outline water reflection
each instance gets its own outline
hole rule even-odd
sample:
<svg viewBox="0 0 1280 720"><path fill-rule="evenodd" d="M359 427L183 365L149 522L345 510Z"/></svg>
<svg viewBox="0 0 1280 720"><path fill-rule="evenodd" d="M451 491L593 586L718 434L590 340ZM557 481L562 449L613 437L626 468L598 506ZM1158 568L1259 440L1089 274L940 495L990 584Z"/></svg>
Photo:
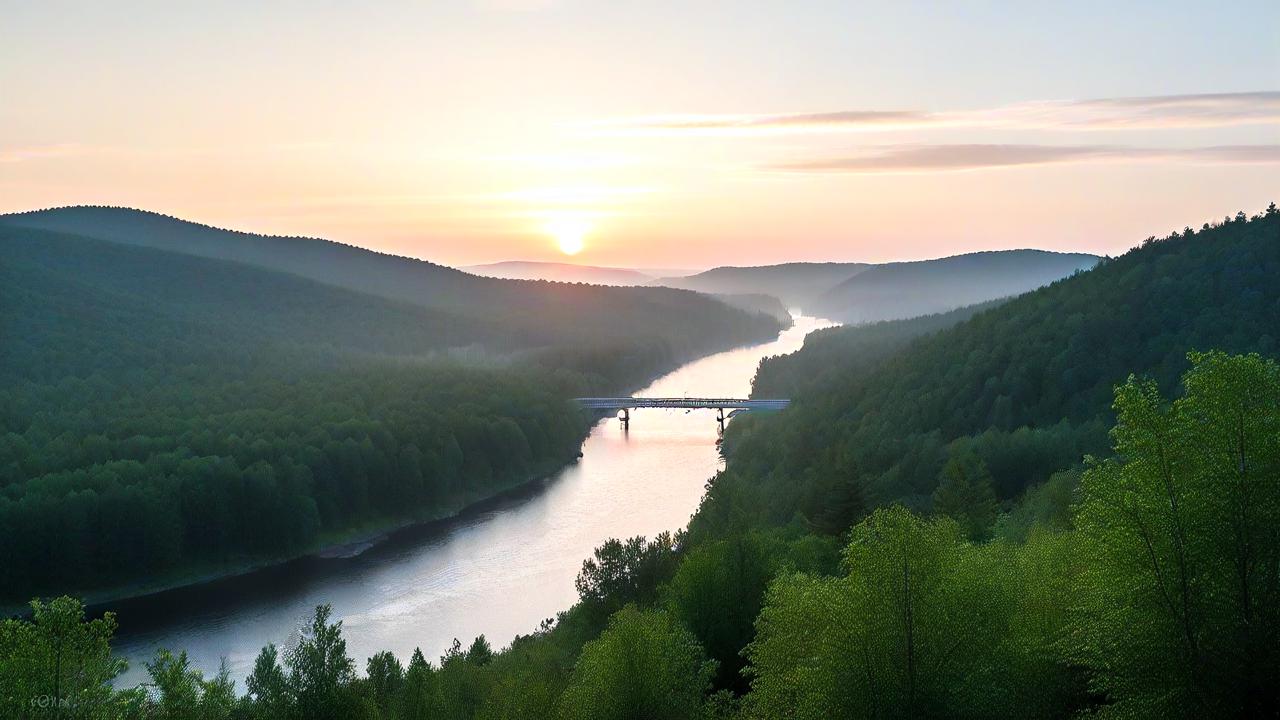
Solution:
<svg viewBox="0 0 1280 720"><path fill-rule="evenodd" d="M335 560L305 559L253 574L111 605L121 620L116 649L130 661L131 670L117 682L128 686L146 680L144 664L159 647L187 650L193 665L210 675L225 656L240 691L257 654L266 643L283 644L318 603L330 603L343 624L349 652L362 670L365 658L380 650L391 650L404 662L417 646L433 661L458 637L466 643L481 632L498 648L576 601L573 581L584 559L606 538L648 535L683 527L701 499L704 483L719 468L715 411L645 409L632 412L630 429L612 417L597 424L583 446L583 458L546 482L480 506L451 522L411 529L355 558ZM801 318L774 342L713 355L679 368L636 394L659 396L745 396L760 358L797 350L807 332L830 323L810 318Z"/></svg>

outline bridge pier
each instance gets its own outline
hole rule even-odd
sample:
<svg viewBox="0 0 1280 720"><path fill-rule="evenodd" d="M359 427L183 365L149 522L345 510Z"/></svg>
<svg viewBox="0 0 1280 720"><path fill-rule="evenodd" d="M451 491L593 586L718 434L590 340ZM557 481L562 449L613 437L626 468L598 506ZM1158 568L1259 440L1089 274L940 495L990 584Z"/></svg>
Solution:
<svg viewBox="0 0 1280 720"><path fill-rule="evenodd" d="M729 417L739 412L751 410L781 410L789 406L790 400L784 398L766 399L665 397L592 397L575 399L579 406L587 410L615 410L624 430L629 429L630 410L642 408L689 409L712 409L716 411L716 418L719 429L723 432Z"/></svg>

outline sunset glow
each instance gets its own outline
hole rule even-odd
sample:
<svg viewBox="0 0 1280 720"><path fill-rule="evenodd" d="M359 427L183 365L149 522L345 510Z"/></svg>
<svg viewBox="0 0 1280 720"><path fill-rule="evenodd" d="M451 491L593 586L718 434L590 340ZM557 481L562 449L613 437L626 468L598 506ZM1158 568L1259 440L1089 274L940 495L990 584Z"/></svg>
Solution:
<svg viewBox="0 0 1280 720"><path fill-rule="evenodd" d="M567 214L560 214L548 221L545 227L546 231L555 241L558 248L563 254L571 256L576 255L584 249L586 236L591 231L592 227L591 221L581 215Z"/></svg>
<svg viewBox="0 0 1280 720"><path fill-rule="evenodd" d="M215 9L167 4L134 12L83 2L72 13L25 2L6 6L6 54L0 62L0 213L71 203L142 207L214 225L278 234L316 236L453 265L565 256L592 265L704 267L802 260L880 261L925 258L971 250L1027 247L1117 254L1148 236L1217 218L1224 208L1264 207L1280 185L1280 51L1273 28L1280 24L1280 4L1117 8L1100 24L1086 6L985 6L944 13L911 4L825 6L778 14L766 4L709 2L675 9L644 4L541 0L531 2L385 3L375 13L353 6L329 6L298 27L287 12L264 12L248 2ZM283 36L290 37L287 63L276 52Z"/></svg>

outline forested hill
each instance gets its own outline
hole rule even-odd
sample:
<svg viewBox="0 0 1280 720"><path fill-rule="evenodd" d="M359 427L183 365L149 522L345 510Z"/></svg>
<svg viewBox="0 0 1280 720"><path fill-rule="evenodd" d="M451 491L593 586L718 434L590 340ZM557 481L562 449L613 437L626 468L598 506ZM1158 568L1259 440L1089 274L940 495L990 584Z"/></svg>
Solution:
<svg viewBox="0 0 1280 720"><path fill-rule="evenodd" d="M765 266L743 267L728 266L715 268L691 276L662 278L654 282L660 285L718 294L767 294L778 298L788 307L809 310L814 299L824 291L870 267L864 263L812 263L799 262Z"/></svg>
<svg viewBox="0 0 1280 720"><path fill-rule="evenodd" d="M17 688L7 708L47 687L48 665L65 654L76 662L63 690L158 712L196 707L202 717L399 718L882 718L1277 717L1280 634L1280 441L1280 367L1273 358L1211 350L1276 354L1280 300L1280 214L1273 205L1263 214L1168 237L1018 298L934 316L822 332L794 356L764 362L757 387L791 389L795 402L782 413L740 415L728 426L728 468L713 479L686 534L607 540L581 566L578 603L497 653L483 636L454 646L432 664L419 649L405 662L386 651L369 657L360 676L328 607L320 606L295 648L264 647L238 701L226 676L205 678L176 650L148 665L151 685L118 693L109 688L111 618L84 623L82 606L67 597L35 608L34 621L3 622L0 679ZM270 403L236 422L296 423L270 442L234 443L218 462L151 461L152 494L111 495L103 513L116 524L80 525L100 487L115 493L120 480L97 470L93 487L60 506L0 504L0 557L12 557L14 544L141 527L173 542L160 507L137 504L174 494L197 528L233 527L253 538L254 518L227 517L190 477L177 483L163 473L194 467L263 507L263 464L255 461L313 425ZM329 499L350 468L377 471L388 435L368 417L319 427L334 438L315 454L317 497ZM432 418L469 443L493 443L518 459L522 432L538 436L543 395L526 386L535 421L465 432L464 417ZM45 561L15 572L63 573L77 559L44 554ZM405 458L406 468L427 457L433 469L459 455L434 449ZM190 533L200 552L241 536ZM226 436L214 433L183 438L176 456ZM60 475L35 486L37 499L66 486ZM286 464L287 487L306 486L307 472ZM142 550L175 545L122 543L131 564ZM103 469L136 479L142 470L125 464ZM303 497L290 518L316 515ZM121 555L87 559L100 572ZM380 387L397 400L400 378ZM14 506L35 511L14 525ZM102 452L97 441L83 443L82 454ZM235 469L253 461L241 483ZM369 432L363 443L342 436Z"/></svg>
<svg viewBox="0 0 1280 720"><path fill-rule="evenodd" d="M1001 298L944 312L906 319L883 321L851 326L836 326L815 331L806 336L802 352L770 358L760 366L753 382L753 392L760 397L793 397L814 390L818 391L854 369L870 370L881 360L899 351L914 339L951 327L983 311L999 306L1011 298Z"/></svg>
<svg viewBox="0 0 1280 720"><path fill-rule="evenodd" d="M576 454L589 420L566 400L576 394L625 390L689 357L772 337L782 325L770 316L744 313L712 298L682 291L650 292L608 327L586 325L549 333L567 314L546 318L542 328L527 328L511 314L472 315L381 297L251 265L0 223L0 559L0 606L47 594L137 591L296 556L361 530L438 517L563 465ZM544 286L575 296L578 286Z"/></svg>
<svg viewBox="0 0 1280 720"><path fill-rule="evenodd" d="M294 351L311 354L312 362L332 352L348 355L424 357L445 355L450 348L483 347L496 354L523 346L507 327L495 321L480 321L319 283L305 278L232 263L54 233L0 227L0 295L4 300L4 346L0 348L0 376L16 381L55 382L68 377L84 377L179 367L194 363L239 364L241 371L263 353Z"/></svg>
<svg viewBox="0 0 1280 720"><path fill-rule="evenodd" d="M960 307L1025 292L1093 266L1099 260L1095 255L1059 253L1037 250L1011 250L973 253L923 261L891 263L873 266L829 289L814 300L813 313L848 323L856 323L905 318L948 311Z"/></svg>
<svg viewBox="0 0 1280 720"><path fill-rule="evenodd" d="M1243 213L1218 225L1150 241L1124 255L983 312L953 327L918 339L884 359L853 353L843 358L822 349L843 335L853 337L866 330L853 328L832 331L791 358L767 360L760 370L761 385L772 389L784 384L801 389L787 413L735 423L726 443L733 449L724 483L716 487L703 515L716 516L715 498L750 488L769 497L758 506L776 521L787 521L797 512L832 530L842 530L870 508L896 500L925 508L948 459L977 458L991 471L998 493L1007 500L1058 470L1075 466L1085 453L1105 453L1113 388L1133 372L1152 376L1166 393L1188 367L1188 350L1217 348L1236 353L1276 354L1280 313L1280 215L1273 207L1249 220ZM820 384L806 382L814 370L808 354L819 353L834 367Z"/></svg>
<svg viewBox="0 0 1280 720"><path fill-rule="evenodd" d="M150 212L124 208L75 206L0 216L0 225L40 229L242 263L295 274L332 285L519 327L519 332L534 344L587 343L606 337L625 339L632 331L673 342L673 354L684 357L717 343L726 344L765 337L776 330L774 322L726 311L720 303L687 292L655 287L610 288L576 284L482 278L448 267L314 238L265 236L210 227Z"/></svg>
<svg viewBox="0 0 1280 720"><path fill-rule="evenodd" d="M565 328L557 342L509 315L474 316L387 299L249 265L0 224L0 270L10 277L3 292L30 310L6 313L15 338L0 353L28 353L6 365L6 372L37 373L50 381L63 372L83 375L109 364L126 367L137 359L128 353L144 352L151 361L175 365L179 359L259 346L328 348L351 354L391 355L455 354L460 349L500 358L518 353L521 361L583 373L600 392L631 386L690 357L773 336L781 326L775 318L733 309L713 299L689 292L643 301L618 317L618 326L600 329ZM35 344L35 339L62 330L84 351L56 356ZM183 330L204 322L235 339L212 347L200 334ZM88 320L135 318L136 322L103 323Z"/></svg>

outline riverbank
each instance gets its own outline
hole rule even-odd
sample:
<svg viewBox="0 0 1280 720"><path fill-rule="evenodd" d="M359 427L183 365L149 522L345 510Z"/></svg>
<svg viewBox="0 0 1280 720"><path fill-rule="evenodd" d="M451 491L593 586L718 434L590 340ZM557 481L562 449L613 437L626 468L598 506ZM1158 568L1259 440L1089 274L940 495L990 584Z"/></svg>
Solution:
<svg viewBox="0 0 1280 720"><path fill-rule="evenodd" d="M391 539L401 532L429 530L433 526L443 525L460 520L510 498L536 488L574 464L583 455L579 452L553 465L548 464L536 472L483 496L468 498L447 511L418 517L369 523L328 535L313 547L303 551L254 560L190 569L145 583L135 583L102 590L72 594L82 599L92 616L110 610L112 603L139 600L181 589L190 589L225 580L242 577L306 559L327 560L353 559ZM29 615L29 604L0 604L0 617Z"/></svg>
<svg viewBox="0 0 1280 720"><path fill-rule="evenodd" d="M334 618L342 620L349 653L360 661L380 651L391 651L404 661L419 647L428 658L447 651L456 637L465 642L483 633L495 648L531 631L578 600L574 579L595 548L610 537L652 536L684 527L703 496L706 480L720 468L717 421L712 411L642 410L634 413L629 431L616 421L594 422L578 459L541 484L535 477L497 497L470 504L452 517L388 532L385 538L349 557L330 559L308 557L250 574L112 604L120 623L115 647L131 668L116 681L119 688L148 681L145 666L160 648L187 651L192 667L212 676L225 660L239 691L263 645L283 646L320 603L332 605ZM691 395L745 397L761 357L795 351L807 332L824 324L804 317L775 340L699 358L660 377L645 387L619 393L672 397ZM330 538L325 547L368 541L382 527Z"/></svg>
<svg viewBox="0 0 1280 720"><path fill-rule="evenodd" d="M446 511L407 518L372 522L326 534L313 546L302 551L261 558L187 568L142 582L137 582L104 589L65 592L82 599L92 615L113 609L112 604L144 599L181 589L195 588L225 580L243 577L307 559L326 560L350 560L377 547L400 532L423 529L457 520L538 485L568 468L582 455L581 448L594 424L609 414L597 413L582 435L576 455L555 463L548 463L531 475L505 485L495 492L462 498ZM683 360L678 368L719 354L771 344L775 339L759 342L748 342L710 354ZM30 614L30 607L25 603L0 604L0 617ZM629 394L672 372L657 372L620 394Z"/></svg>

